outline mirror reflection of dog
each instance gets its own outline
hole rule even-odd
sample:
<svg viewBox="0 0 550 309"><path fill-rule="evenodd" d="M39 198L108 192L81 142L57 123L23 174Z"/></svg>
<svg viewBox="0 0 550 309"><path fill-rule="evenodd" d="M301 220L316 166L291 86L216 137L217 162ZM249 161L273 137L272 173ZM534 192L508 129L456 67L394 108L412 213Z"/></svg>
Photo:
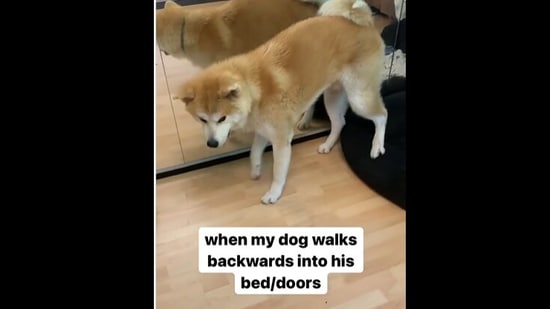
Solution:
<svg viewBox="0 0 550 309"><path fill-rule="evenodd" d="M173 1L167 0L163 9L157 10L156 17L156 37L159 48L163 53L178 58L186 58L195 65L204 68L213 63L241 53L247 52L257 47L284 29L297 22L316 15L319 6L315 4L304 3L299 0L233 0L211 4L206 4L197 7L181 6Z"/></svg>

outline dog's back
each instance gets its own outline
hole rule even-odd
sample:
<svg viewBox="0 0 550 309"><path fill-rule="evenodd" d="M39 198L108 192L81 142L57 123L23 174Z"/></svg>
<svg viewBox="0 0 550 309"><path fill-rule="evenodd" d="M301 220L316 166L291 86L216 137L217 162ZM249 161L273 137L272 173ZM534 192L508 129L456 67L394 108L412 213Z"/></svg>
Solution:
<svg viewBox="0 0 550 309"><path fill-rule="evenodd" d="M371 68L363 77L370 80L374 83L381 83L378 79L383 65L384 43L373 24L370 10L367 5L356 8L351 8L356 2L365 3L360 0L328 1L321 9L320 16L300 22L280 33L268 42L252 52L245 62L258 63L260 69L268 70L267 75L277 75L274 79L278 81L280 87L301 96L295 100L306 105L318 96L320 91L341 77L343 68L348 67L360 66L368 64Z"/></svg>
<svg viewBox="0 0 550 309"><path fill-rule="evenodd" d="M157 12L157 41L161 50L170 55L177 58L186 58L197 65L205 67L213 63L241 53L247 52L257 47L278 33L296 22L315 16L319 5L304 3L299 0L232 0L217 4L209 4L203 7L192 7L180 6L174 2L167 1L164 9Z"/></svg>
<svg viewBox="0 0 550 309"><path fill-rule="evenodd" d="M384 44L379 33L373 24L370 9L366 6L352 7L358 2L365 3L361 0L340 0L326 2L321 9L321 13L327 16L319 16L296 23L257 48L247 53L236 56L214 64L198 75L197 81L208 76L216 79L220 72L233 72L252 85L258 85L261 98L257 100L261 105L278 104L281 92L287 93L286 97L292 101L293 108L298 114L303 112L312 101L330 84L341 78L346 67L357 70L365 67L365 72L361 72L361 78L366 81L371 79L376 88L381 82L380 73L383 68ZM333 3L340 5L322 8Z"/></svg>

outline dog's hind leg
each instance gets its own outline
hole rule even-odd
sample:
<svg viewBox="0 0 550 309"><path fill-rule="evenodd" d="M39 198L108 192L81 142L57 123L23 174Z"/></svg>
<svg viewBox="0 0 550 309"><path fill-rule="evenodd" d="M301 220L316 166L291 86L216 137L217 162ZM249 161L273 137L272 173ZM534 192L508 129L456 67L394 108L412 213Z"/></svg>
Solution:
<svg viewBox="0 0 550 309"><path fill-rule="evenodd" d="M331 128L330 133L325 142L318 147L318 153L328 153L338 140L342 129L345 124L345 116L348 106L343 85L339 82L335 82L324 91L324 102L326 110L330 120Z"/></svg>
<svg viewBox="0 0 550 309"><path fill-rule="evenodd" d="M250 156L251 168L251 172L250 177L255 180L259 178L261 174L262 156L265 149L267 145L268 141L267 139L257 133L254 136L253 142L251 147Z"/></svg>
<svg viewBox="0 0 550 309"><path fill-rule="evenodd" d="M384 142L388 114L381 96L379 84L377 79L372 80L369 82L359 79L355 76L350 76L352 77L343 79L343 83L348 97L351 108L356 114L366 119L373 121L375 126L375 133L372 142L372 146L370 155L373 159L385 153Z"/></svg>

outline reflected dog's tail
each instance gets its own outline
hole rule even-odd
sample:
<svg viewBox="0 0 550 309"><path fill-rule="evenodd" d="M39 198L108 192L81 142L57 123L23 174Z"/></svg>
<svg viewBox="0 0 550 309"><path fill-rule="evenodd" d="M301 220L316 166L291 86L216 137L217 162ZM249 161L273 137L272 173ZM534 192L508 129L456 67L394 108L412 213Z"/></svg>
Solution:
<svg viewBox="0 0 550 309"><path fill-rule="evenodd" d="M317 15L326 16L340 16L348 19L361 26L373 26L374 24L373 14L368 4L363 0L302 0L300 1L315 3L321 6Z"/></svg>

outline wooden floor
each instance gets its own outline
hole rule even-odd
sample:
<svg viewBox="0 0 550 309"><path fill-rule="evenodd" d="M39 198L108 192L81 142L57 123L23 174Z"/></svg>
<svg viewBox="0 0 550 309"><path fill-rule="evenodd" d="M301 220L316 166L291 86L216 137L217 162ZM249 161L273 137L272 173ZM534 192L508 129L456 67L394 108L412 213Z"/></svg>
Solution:
<svg viewBox="0 0 550 309"><path fill-rule="evenodd" d="M322 138L293 146L292 160L287 185L279 202L272 207L260 204L260 198L268 188L272 174L272 153L264 154L264 171L260 180L254 181L249 179L249 159L244 159L163 179L157 181L156 203L156 301L158 309L209 308L386 308L405 309L405 212L370 189L355 176L345 161L339 143L330 154L320 155L315 149L322 142ZM198 270L198 228L203 227L266 227L271 226L314 227L364 227L364 272L357 274L331 274L328 278L328 293L324 295L235 295L233 274L201 274Z"/></svg>

